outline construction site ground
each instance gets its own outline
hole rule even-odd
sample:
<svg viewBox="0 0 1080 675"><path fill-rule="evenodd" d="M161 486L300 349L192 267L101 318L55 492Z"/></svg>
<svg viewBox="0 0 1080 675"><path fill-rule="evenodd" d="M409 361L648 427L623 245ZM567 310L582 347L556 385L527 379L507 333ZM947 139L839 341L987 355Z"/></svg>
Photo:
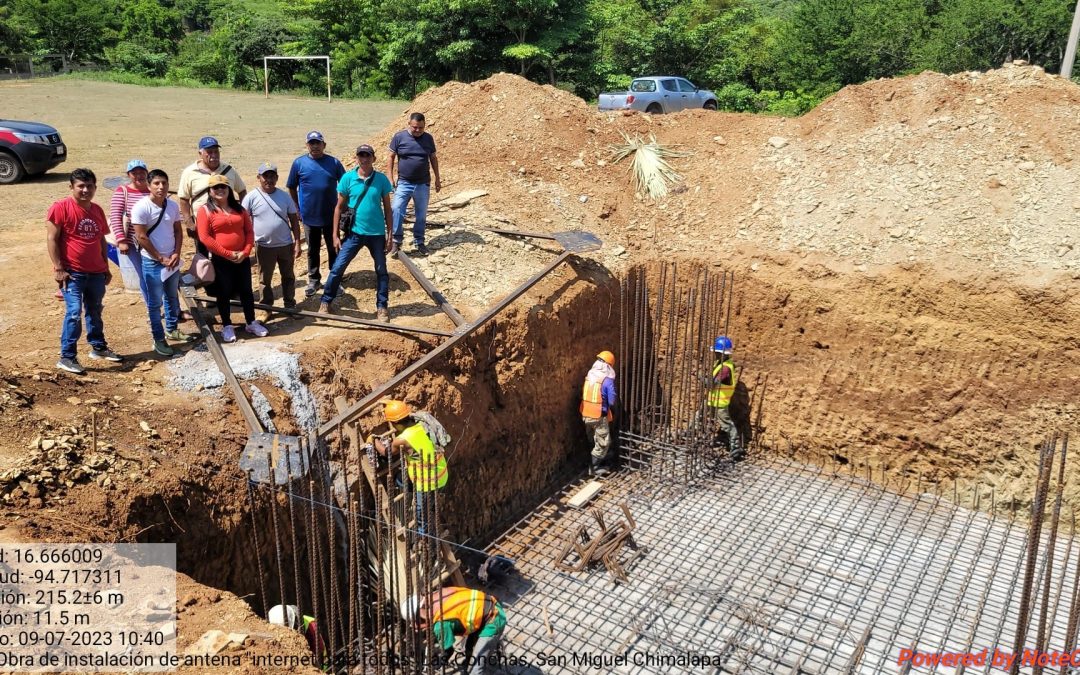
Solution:
<svg viewBox="0 0 1080 675"><path fill-rule="evenodd" d="M431 256L417 263L467 319L475 316L554 257L555 246L494 235L483 227L549 232L584 228L604 240L606 246L551 275L496 320L405 386L401 394L438 414L455 438L445 524L453 539L482 545L559 489L586 461L576 397L592 354L610 346L618 329L611 279L627 269L662 259L733 270L736 277L730 330L752 403L751 455L854 465L888 481L927 481L967 494L993 491L999 513L1021 512L1030 502L1036 469L1035 445L1048 430L1076 428L1080 415L1080 285L1079 196L1080 88L1028 66L1009 64L996 71L948 76L929 73L846 88L801 119L690 111L667 116L598 113L569 93L504 74L473 84L447 83L409 104L303 100L238 93L51 80L0 84L2 117L42 120L59 128L69 148L69 161L44 177L1 188L0 217L0 458L4 535L11 541L176 541L183 582L179 637L183 649L211 627L254 635L245 650L295 654L303 640L258 621L241 598L256 593L244 477L235 462L248 434L227 390L197 384L181 390L169 382L206 354L184 354L173 367L152 353L142 300L113 280L104 314L109 346L128 357L123 365L91 361L80 379L55 371L62 306L54 297L43 233L47 205L67 194L66 170L87 165L104 180L137 156L179 178L201 135L214 134L252 189L258 163L273 160L284 173L312 127L327 135L329 151L347 160L358 143L371 142L383 167L387 142L413 110L423 111L438 145L444 190L433 198ZM360 330L308 319L274 319L269 338L228 347L298 353L302 379L324 421L332 416L334 396L357 399L438 343L435 339ZM623 134L651 137L690 153L674 163L683 180L656 205L635 195L626 166L610 159ZM454 328L398 262L390 262L393 322L448 331ZM373 275L363 254L353 264L340 312L374 319ZM279 432L298 432L289 397L270 373L255 376ZM487 193L456 209L438 200L473 190ZM1064 498L1075 504L1078 483L1069 482ZM106 207L110 192L101 187L96 201Z"/></svg>

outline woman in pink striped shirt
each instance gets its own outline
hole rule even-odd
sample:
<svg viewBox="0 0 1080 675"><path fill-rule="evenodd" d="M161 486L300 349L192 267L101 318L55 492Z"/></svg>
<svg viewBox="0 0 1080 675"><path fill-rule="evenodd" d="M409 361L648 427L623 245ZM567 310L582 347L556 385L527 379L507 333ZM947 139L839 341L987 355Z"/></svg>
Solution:
<svg viewBox="0 0 1080 675"><path fill-rule="evenodd" d="M138 273L140 288L145 302L147 291L141 272L141 257L136 245L136 241L130 219L131 210L137 202L150 194L147 178L148 174L147 165L140 159L131 159L127 165L127 175L130 180L129 184L117 188L113 193L110 206L109 225L119 254L127 257Z"/></svg>

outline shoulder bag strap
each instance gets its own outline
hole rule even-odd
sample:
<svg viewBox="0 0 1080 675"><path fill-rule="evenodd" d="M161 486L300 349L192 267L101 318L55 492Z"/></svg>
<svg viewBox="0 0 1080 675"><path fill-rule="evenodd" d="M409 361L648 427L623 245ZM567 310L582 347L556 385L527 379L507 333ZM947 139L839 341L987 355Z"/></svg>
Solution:
<svg viewBox="0 0 1080 675"><path fill-rule="evenodd" d="M261 189L255 191L260 197L275 213L279 217L287 224L289 224L288 218L276 206L272 199L268 199Z"/></svg>
<svg viewBox="0 0 1080 675"><path fill-rule="evenodd" d="M148 238L152 232L158 227L162 220L165 213L169 206L169 201L166 197L165 203L160 212L155 222L147 231Z"/></svg>

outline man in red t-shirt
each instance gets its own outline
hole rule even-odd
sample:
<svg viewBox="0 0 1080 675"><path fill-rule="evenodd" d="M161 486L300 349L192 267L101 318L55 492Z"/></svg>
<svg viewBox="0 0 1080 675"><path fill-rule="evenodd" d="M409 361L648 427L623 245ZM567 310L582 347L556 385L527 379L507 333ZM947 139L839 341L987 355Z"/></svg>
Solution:
<svg viewBox="0 0 1080 675"><path fill-rule="evenodd" d="M91 358L119 362L124 358L111 350L106 343L102 319L103 300L106 286L111 279L104 236L108 227L106 217L101 207L92 202L97 186L95 174L90 169L78 168L70 173L71 195L52 204L47 214L47 248L53 267L55 280L63 293L67 311L62 326L60 359L56 365L60 369L77 374L86 372L76 358L77 341L81 334L84 313Z"/></svg>

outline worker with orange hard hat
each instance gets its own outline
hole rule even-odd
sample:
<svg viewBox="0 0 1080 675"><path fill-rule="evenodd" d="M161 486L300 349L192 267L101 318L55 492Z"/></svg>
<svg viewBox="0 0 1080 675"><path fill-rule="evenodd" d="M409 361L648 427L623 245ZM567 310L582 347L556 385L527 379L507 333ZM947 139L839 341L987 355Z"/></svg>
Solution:
<svg viewBox="0 0 1080 675"><path fill-rule="evenodd" d="M612 352L606 350L599 353L584 382L580 410L588 435L594 446L591 453L591 471L597 475L605 475L609 470L604 464L608 457L611 442L610 423L614 419L613 411L616 401L616 392L614 384L615 374L614 368L615 358Z"/></svg>
<svg viewBox="0 0 1080 675"><path fill-rule="evenodd" d="M384 417L396 432L391 448L401 452L405 462L407 475L416 493L417 530L420 535L426 534L434 512L436 491L445 487L448 477L447 462L441 446L436 444L420 419L404 401L387 399L384 403Z"/></svg>

